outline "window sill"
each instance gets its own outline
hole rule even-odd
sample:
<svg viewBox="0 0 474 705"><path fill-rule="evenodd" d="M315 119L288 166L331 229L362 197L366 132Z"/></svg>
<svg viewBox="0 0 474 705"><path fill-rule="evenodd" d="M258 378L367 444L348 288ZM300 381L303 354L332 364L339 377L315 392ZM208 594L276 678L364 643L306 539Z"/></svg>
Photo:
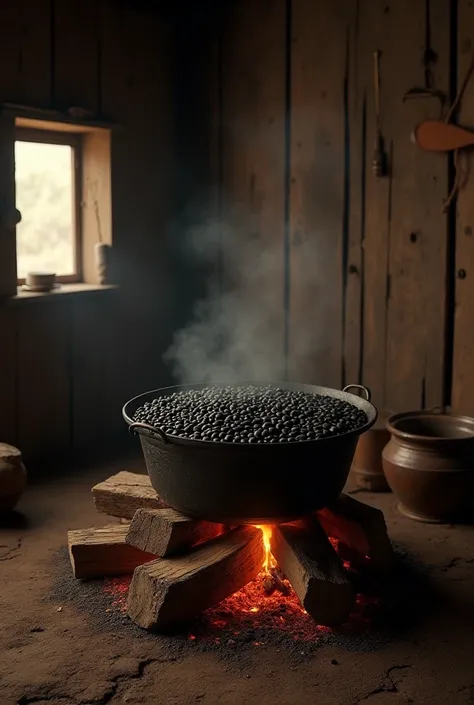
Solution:
<svg viewBox="0 0 474 705"><path fill-rule="evenodd" d="M119 288L115 285L101 285L78 283L72 284L63 284L58 288L50 292L42 293L25 291L18 287L18 293L14 296L5 299L3 303L9 306L22 305L26 303L51 301L63 300L65 296L67 298L80 296L81 298L87 295L94 295L101 293L113 291Z"/></svg>

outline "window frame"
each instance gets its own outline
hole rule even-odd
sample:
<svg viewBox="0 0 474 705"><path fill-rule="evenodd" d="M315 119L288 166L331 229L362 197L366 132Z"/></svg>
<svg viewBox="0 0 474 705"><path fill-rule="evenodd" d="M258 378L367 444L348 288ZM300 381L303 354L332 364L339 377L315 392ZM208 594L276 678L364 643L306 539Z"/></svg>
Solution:
<svg viewBox="0 0 474 705"><path fill-rule="evenodd" d="M72 167L73 222L74 268L74 273L70 275L58 275L55 280L59 283L79 283L83 281L83 244L82 221L82 203L83 147L81 134L63 131L57 131L15 126L15 141L21 141L63 145L71 147ZM20 286L25 283L25 278L18 278L16 283ZM16 186L16 175L15 177L15 188Z"/></svg>

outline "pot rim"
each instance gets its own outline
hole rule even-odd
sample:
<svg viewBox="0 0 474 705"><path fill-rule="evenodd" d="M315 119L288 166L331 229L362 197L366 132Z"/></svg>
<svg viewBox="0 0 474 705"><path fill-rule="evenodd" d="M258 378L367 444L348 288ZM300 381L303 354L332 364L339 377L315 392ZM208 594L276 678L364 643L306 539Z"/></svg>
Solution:
<svg viewBox="0 0 474 705"><path fill-rule="evenodd" d="M466 421L470 422L474 424L474 418L469 416L463 415L444 414L426 410L416 410L418 411L399 412L388 417L385 425L388 431L395 436L407 440L419 441L439 444L453 441L462 442L474 439L474 429L471 435L459 436L428 436L402 431L396 427L396 423L410 418L435 417L443 419L454 419L461 422Z"/></svg>
<svg viewBox="0 0 474 705"><path fill-rule="evenodd" d="M212 386L239 386L249 384L257 386L271 386L282 388L307 391L314 394L324 394L347 401L361 409L366 413L367 421L363 426L344 433L326 438L294 442L286 442L271 444L234 443L222 441L208 441L193 439L188 439L170 434L166 434L166 441L163 433L157 430L156 435L142 434L151 440L163 443L168 442L175 445L183 445L204 448L213 448L225 446L231 447L235 450L259 449L258 452L267 452L272 449L290 446L297 447L319 444L319 446L356 435L360 436L374 425L378 416L377 408L370 401L346 391L320 386L288 382L274 382L244 381L232 384L217 381L212 383L198 383L168 386L148 391L134 397L125 403L122 409L122 415L130 430L134 423L133 415L138 405L138 401L153 398L152 395L164 396L164 392L170 394L176 391L191 389L197 389ZM349 384L345 389L354 386Z"/></svg>

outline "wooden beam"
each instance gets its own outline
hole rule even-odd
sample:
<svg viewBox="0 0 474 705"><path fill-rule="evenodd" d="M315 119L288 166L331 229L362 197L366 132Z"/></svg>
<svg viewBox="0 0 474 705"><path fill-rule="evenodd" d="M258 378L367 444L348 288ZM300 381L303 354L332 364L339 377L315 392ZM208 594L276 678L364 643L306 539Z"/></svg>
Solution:
<svg viewBox="0 0 474 705"><path fill-rule="evenodd" d="M126 471L122 471L100 483L92 488L93 499L97 510L108 515L123 518L132 519L137 510L143 508L159 509L165 506L154 490L147 475L136 474Z"/></svg>
<svg viewBox="0 0 474 705"><path fill-rule="evenodd" d="M394 564L394 552L387 531L385 519L382 511L376 508L359 501L345 494L341 494L337 500L328 508L318 512L318 518L329 535L342 541L359 553L370 558L371 565L377 574L386 574L392 571Z"/></svg>
<svg viewBox="0 0 474 705"><path fill-rule="evenodd" d="M194 618L207 609L215 605L244 586L258 575L264 562L264 550L262 532L254 527L240 527L197 547L185 556L168 559L159 559L135 569L128 596L127 607L129 616L141 627L152 630L166 630Z"/></svg>
<svg viewBox="0 0 474 705"><path fill-rule="evenodd" d="M128 526L121 524L116 524L102 527L90 528L82 530L72 530L68 532L68 549L74 576L79 579L91 579L109 576L114 576L131 574L136 567L142 564L155 559L155 556L128 545L125 541L128 530Z"/></svg>
<svg viewBox="0 0 474 705"><path fill-rule="evenodd" d="M132 520L126 541L130 545L160 557L164 557L174 553L181 552L185 549L189 549L198 544L220 535L224 532L225 528L223 524L213 523L191 519L172 509L165 508L161 509L141 509L137 510Z"/></svg>
<svg viewBox="0 0 474 705"><path fill-rule="evenodd" d="M280 568L291 584L304 608L318 624L332 626L343 623L348 617L355 602L355 595L342 564L323 529L314 516L307 520L273 527L271 546L272 553Z"/></svg>

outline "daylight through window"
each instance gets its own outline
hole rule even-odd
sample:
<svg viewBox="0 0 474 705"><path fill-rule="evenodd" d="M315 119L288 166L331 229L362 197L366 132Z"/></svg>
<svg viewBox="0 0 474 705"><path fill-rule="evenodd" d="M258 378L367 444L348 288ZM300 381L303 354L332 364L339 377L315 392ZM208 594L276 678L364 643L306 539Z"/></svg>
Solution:
<svg viewBox="0 0 474 705"><path fill-rule="evenodd" d="M18 135L15 144L15 164L16 206L22 214L22 220L17 226L17 260L18 280L23 280L28 272L41 271L54 272L59 280L68 281L79 280L77 202L75 185L77 149L71 136L61 135L54 140L44 132L37 138L30 135Z"/></svg>

